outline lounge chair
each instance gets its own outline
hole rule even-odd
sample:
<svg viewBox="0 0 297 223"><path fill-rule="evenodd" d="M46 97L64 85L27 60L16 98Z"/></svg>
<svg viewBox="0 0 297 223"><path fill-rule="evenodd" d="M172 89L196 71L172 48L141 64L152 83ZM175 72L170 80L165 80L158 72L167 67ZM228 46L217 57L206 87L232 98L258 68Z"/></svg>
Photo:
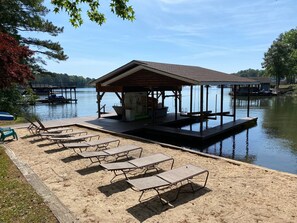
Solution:
<svg viewBox="0 0 297 223"><path fill-rule="evenodd" d="M163 172L153 176L135 179L127 180L133 190L140 191L142 192L138 200L142 202L141 198L146 191L150 190L154 190L156 191L161 203L164 204L170 203L161 197L160 190L164 190L169 188L172 189L177 187L178 189L176 195L174 199L169 202L171 202L177 199L182 187L186 186L186 185L190 184L193 193L205 187L209 176L209 171L205 169L189 164L178 168ZM206 177L203 185L195 189L194 188L192 180L200 175L206 173Z"/></svg>
<svg viewBox="0 0 297 223"><path fill-rule="evenodd" d="M86 142L78 142L66 143L62 143L63 147L70 149L73 149L75 153L79 153L76 151L79 150L81 154L82 150L82 149L86 150L91 147L95 147L95 150L102 150L108 148L108 146L112 143L116 143L116 147L119 146L120 142L120 140L116 138L104 138L102 139L94 140Z"/></svg>
<svg viewBox="0 0 297 223"><path fill-rule="evenodd" d="M115 158L115 160L118 160L120 158L124 157L129 158L128 156L130 152L134 151L139 150L139 156L137 157L141 157L142 151L143 150L142 147L137 146L133 145L124 145L126 146L121 146L114 148L104 150L100 151L85 151L77 154L85 158L89 158L91 162L91 164L94 163L105 161L109 158Z"/></svg>
<svg viewBox="0 0 297 223"><path fill-rule="evenodd" d="M112 182L117 176L124 175L126 179L129 179L127 175L127 173L131 173L134 171L138 171L138 174L140 170L145 174L147 173L146 172L153 169L157 171L159 170L158 167L159 164L167 161L171 161L171 170L172 168L174 163L174 159L171 157L161 153L157 153L149 156L138 158L128 161L123 162L119 162L100 164L103 168L114 173L114 177L112 178L110 182Z"/></svg>
<svg viewBox="0 0 297 223"><path fill-rule="evenodd" d="M60 132L70 130L71 130L73 129L69 127L53 126L46 126L37 118L35 118L37 123L40 125L40 130L38 131L52 132L50 133L56 132Z"/></svg>
<svg viewBox="0 0 297 223"><path fill-rule="evenodd" d="M10 136L14 137L12 138L18 140L18 137L15 131L13 131L15 130L9 127L5 127L7 128L0 128L0 132L1 136L0 137L0 141L4 142L5 138L9 137Z"/></svg>
<svg viewBox="0 0 297 223"><path fill-rule="evenodd" d="M68 137L49 137L48 139L52 141L54 141L60 146L65 147L64 143L76 142L85 141L89 139L90 140L95 137L98 137L99 140L100 136L99 134L87 134L85 135L76 136Z"/></svg>
<svg viewBox="0 0 297 223"><path fill-rule="evenodd" d="M68 127L64 127L56 126L46 127L40 122L40 120L37 121L37 118L36 121L37 122L35 122L28 118L24 117L30 124L27 128L30 133L34 135L37 135L43 132L52 133L60 133L64 131L72 131L72 128ZM41 123L41 125L39 124Z"/></svg>
<svg viewBox="0 0 297 223"><path fill-rule="evenodd" d="M87 134L87 132L83 130L79 130L75 131L71 131L65 132L56 133L48 132L40 133L41 138L56 137L68 137L76 135L80 135Z"/></svg>

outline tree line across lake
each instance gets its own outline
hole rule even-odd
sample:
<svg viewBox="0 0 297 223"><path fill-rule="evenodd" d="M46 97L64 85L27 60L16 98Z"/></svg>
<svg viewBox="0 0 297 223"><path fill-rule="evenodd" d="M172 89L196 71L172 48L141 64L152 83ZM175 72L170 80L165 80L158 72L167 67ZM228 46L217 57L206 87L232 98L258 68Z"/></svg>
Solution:
<svg viewBox="0 0 297 223"><path fill-rule="evenodd" d="M92 78L75 75L72 75L56 73L52 72L43 72L45 73L36 74L35 76L35 80L32 80L31 83L33 85L43 85L62 86L74 86L80 88L86 87L90 87L90 83L96 79Z"/></svg>

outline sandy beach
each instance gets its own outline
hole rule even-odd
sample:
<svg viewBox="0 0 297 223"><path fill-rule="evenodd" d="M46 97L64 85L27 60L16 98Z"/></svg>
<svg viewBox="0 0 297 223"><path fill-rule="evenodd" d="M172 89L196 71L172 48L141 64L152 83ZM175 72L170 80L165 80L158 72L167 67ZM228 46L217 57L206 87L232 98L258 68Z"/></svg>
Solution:
<svg viewBox="0 0 297 223"><path fill-rule="evenodd" d="M161 146L156 144L139 141L112 135L99 131L101 137L116 137L120 139L120 145L137 145L143 147L143 156L161 152L174 158L174 167L178 167L189 163L208 169L210 173L206 188L201 190L194 194L190 193L184 193L171 205L162 206L156 197L142 203L137 202L141 193L132 190L123 177L119 177L115 182L109 183L114 174L104 170L97 164L90 165L90 160L82 159L69 149L63 149L47 140L42 140L37 137L32 137L26 129L16 129L20 140L7 142L6 146L13 151L18 158L32 169L50 190L54 193L76 218L80 222L178 222L182 223L197 222L297 222L297 176L263 168L248 164L226 159L206 157L201 155ZM98 131L87 129L88 133L94 133ZM146 194L148 196L155 195L153 191ZM168 169L168 165L164 164L161 168ZM84 128L73 127L78 130Z"/></svg>

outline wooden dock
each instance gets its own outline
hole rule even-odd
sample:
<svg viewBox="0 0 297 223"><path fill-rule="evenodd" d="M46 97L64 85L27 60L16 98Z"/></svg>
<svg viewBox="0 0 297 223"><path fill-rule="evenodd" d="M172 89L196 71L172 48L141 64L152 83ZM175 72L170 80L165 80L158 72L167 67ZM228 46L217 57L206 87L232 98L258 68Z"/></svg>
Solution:
<svg viewBox="0 0 297 223"><path fill-rule="evenodd" d="M162 135L162 136L174 139L187 140L193 140L201 142L207 142L215 139L216 138L220 138L226 135L227 134L231 134L242 130L255 125L257 121L257 118L249 117L245 117L247 118L236 119L238 120L233 121L211 128L209 128L201 132L186 130L181 129L179 128L175 128L163 126L147 126L144 130L149 134L155 134Z"/></svg>

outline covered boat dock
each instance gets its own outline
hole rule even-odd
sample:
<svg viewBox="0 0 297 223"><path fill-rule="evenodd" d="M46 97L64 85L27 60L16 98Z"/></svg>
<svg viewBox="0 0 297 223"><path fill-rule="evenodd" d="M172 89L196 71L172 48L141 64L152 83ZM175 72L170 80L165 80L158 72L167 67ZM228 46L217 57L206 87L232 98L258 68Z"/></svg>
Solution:
<svg viewBox="0 0 297 223"><path fill-rule="evenodd" d="M256 123L257 119L250 117L250 106L248 97L246 117L237 118L236 111L236 94L233 95L233 109L227 112L224 107L224 86L231 86L235 93L238 86L246 85L248 87L258 83L257 81L250 79L232 75L217 71L195 66L180 65L133 60L121 67L99 78L94 82L96 85L98 109L98 118L101 118L101 102L103 97L106 92L112 92L116 94L121 104L114 109L117 110L118 116L123 122L134 122L141 119L147 120L148 124L146 128L162 134L167 137L176 137L180 136L197 139L197 141L204 141L239 129L245 126ZM176 122L182 118L192 120L199 123L200 127L200 131L180 130L174 126L166 127L166 123L161 123L157 120L167 115L167 109L164 102L169 97L174 97L174 119ZM210 86L219 86L220 90L220 111L211 111L209 108L209 96L208 91ZM190 103L188 112L182 112L182 86L190 86ZM198 111L194 110L194 86L199 86L199 96L198 101L199 107ZM214 127L208 128L206 120L216 119L219 116L219 125ZM225 116L232 117L232 122L224 122Z"/></svg>

